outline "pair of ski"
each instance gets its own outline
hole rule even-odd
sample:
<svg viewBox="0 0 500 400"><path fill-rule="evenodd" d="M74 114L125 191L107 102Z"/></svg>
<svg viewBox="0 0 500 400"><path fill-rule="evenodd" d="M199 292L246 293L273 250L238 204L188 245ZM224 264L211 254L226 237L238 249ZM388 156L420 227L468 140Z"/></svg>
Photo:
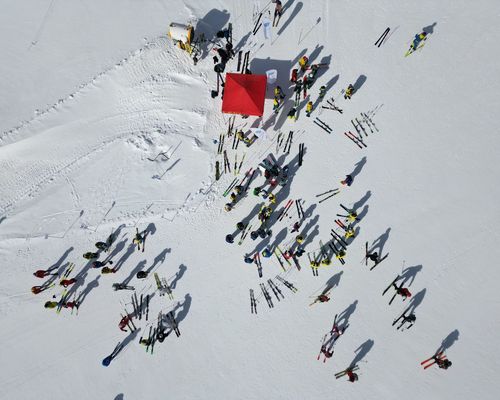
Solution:
<svg viewBox="0 0 500 400"><path fill-rule="evenodd" d="M329 194L329 195L318 201L321 203L326 200L334 196L340 192L341 191L337 188L335 188L319 194L315 196L318 197L320 197L324 195Z"/></svg>
<svg viewBox="0 0 500 400"><path fill-rule="evenodd" d="M260 287L266 301L270 309L274 307L271 296L270 295L264 283L259 283Z"/></svg>
<svg viewBox="0 0 500 400"><path fill-rule="evenodd" d="M293 131L290 131L289 133L283 149L283 153L289 154L293 139Z"/></svg>
<svg viewBox="0 0 500 400"><path fill-rule="evenodd" d="M222 154L224 143L224 137L225 137L224 133L221 133L219 137L218 148L217 154Z"/></svg>
<svg viewBox="0 0 500 400"><path fill-rule="evenodd" d="M298 217L301 221L304 217L304 214L301 202L300 200L295 200L295 202L297 210Z"/></svg>
<svg viewBox="0 0 500 400"><path fill-rule="evenodd" d="M361 113L361 115L367 123L368 126L372 126L377 132L379 132L378 128L375 125L369 116L365 113Z"/></svg>
<svg viewBox="0 0 500 400"><path fill-rule="evenodd" d="M415 317L411 320L407 319L412 315L410 314L407 318L406 313L406 309L398 318L393 321L392 326L393 326L399 321L402 319L402 321L396 329L398 330L402 328L407 322L411 322L410 323L406 328L407 329L409 329L414 325Z"/></svg>
<svg viewBox="0 0 500 400"><path fill-rule="evenodd" d="M329 291L324 292L319 296L311 296L309 297L313 297L316 299L308 306L312 306L321 301L319 298L322 294L323 295L328 296L330 293L332 289L327 290Z"/></svg>
<svg viewBox="0 0 500 400"><path fill-rule="evenodd" d="M317 117L316 117L314 121L313 122L329 134L333 133L333 129L327 124L322 120Z"/></svg>
<svg viewBox="0 0 500 400"><path fill-rule="evenodd" d="M345 255L345 248L343 249L337 247L334 240L333 240L329 242L329 246L336 256L336 257L343 266L345 263L344 259L343 258ZM340 241L336 242L342 247L344 247L344 246ZM332 236L334 236L333 233Z"/></svg>
<svg viewBox="0 0 500 400"><path fill-rule="evenodd" d="M433 365L437 362L437 359L441 360L445 360L447 359L446 356L442 350L431 357L421 362L421 366L422 365L424 369L426 369ZM431 362L429 364L429 361L433 361Z"/></svg>
<svg viewBox="0 0 500 400"><path fill-rule="evenodd" d="M343 134L356 144L358 148L362 149L364 147L366 148L367 146L361 138L356 136L350 131L347 132L343 132L345 133Z"/></svg>
<svg viewBox="0 0 500 400"><path fill-rule="evenodd" d="M164 296L166 293L171 301L172 299L173 301L174 297L172 291L165 277L160 279L159 275L155 272L154 275L155 281L160 294L160 296Z"/></svg>
<svg viewBox="0 0 500 400"><path fill-rule="evenodd" d="M282 219L286 216L287 216L289 210L293 203L293 201L291 198L286 204L282 211L281 212L278 217L278 221L282 221Z"/></svg>
<svg viewBox="0 0 500 400"><path fill-rule="evenodd" d="M278 275L277 274L276 279L279 281L290 290L294 293L296 293L298 290L293 284L285 279Z"/></svg>
<svg viewBox="0 0 500 400"><path fill-rule="evenodd" d="M75 266L75 264L71 262L70 262L67 268L62 276L60 281L60 285L62 285L62 281L67 279L73 270Z"/></svg>
<svg viewBox="0 0 500 400"><path fill-rule="evenodd" d="M425 44L426 39L423 39L418 45L416 49L413 49L413 46L410 46L410 49L406 52L404 57L406 57L411 54L412 54L417 51L421 49L422 49Z"/></svg>
<svg viewBox="0 0 500 400"><path fill-rule="evenodd" d="M142 314L142 296L141 299L141 303L139 306L139 302L137 298L137 294L134 292L131 296L131 300L133 308L133 314L134 318L140 319L140 314Z"/></svg>
<svg viewBox="0 0 500 400"><path fill-rule="evenodd" d="M394 287L396 290L389 303L390 306L398 293L398 290L402 288L403 284L403 283L398 287L396 286L396 282L400 279L400 275L397 275L397 276L385 290L383 291L382 296L384 296L387 291L392 287Z"/></svg>
<svg viewBox="0 0 500 400"><path fill-rule="evenodd" d="M390 30L389 26L374 44L376 46L379 48L385 41Z"/></svg>
<svg viewBox="0 0 500 400"><path fill-rule="evenodd" d="M346 250L348 244L347 243L342 236L337 233L334 229L331 229L331 234L332 238L338 242L340 246Z"/></svg>
<svg viewBox="0 0 500 400"><path fill-rule="evenodd" d="M242 73L246 73L247 69L248 71L248 67L250 51L248 51L244 54L242 67L241 72Z"/></svg>
<svg viewBox="0 0 500 400"><path fill-rule="evenodd" d="M262 278L263 274L262 273L262 266L260 257L260 253L258 252L256 252L254 256L254 261L257 267L257 271L258 271L259 278Z"/></svg>
<svg viewBox="0 0 500 400"><path fill-rule="evenodd" d="M299 146L299 157L298 164L299 162L299 167L302 166L303 161L304 147L304 143L300 143Z"/></svg>
<svg viewBox="0 0 500 400"><path fill-rule="evenodd" d="M250 231L251 231L252 225L248 224L247 224L242 231L241 237L238 243L238 245L241 245L247 236Z"/></svg>
<svg viewBox="0 0 500 400"><path fill-rule="evenodd" d="M274 254L276 257L280 265L284 272L286 272L286 269L278 253L278 249L275 249Z"/></svg>
<svg viewBox="0 0 500 400"><path fill-rule="evenodd" d="M130 317L126 309L125 308L125 316L124 315L120 314L121 318L123 319L126 316L128 316L127 321L127 327L129 328L130 332L133 332L137 330L137 328L134 323L133 320L134 319Z"/></svg>
<svg viewBox="0 0 500 400"><path fill-rule="evenodd" d="M313 259L312 261L309 253L306 255L308 256L309 264L311 267L312 272L313 276L319 277L318 267L314 263L313 265L313 260L316 261L316 256L313 252Z"/></svg>
<svg viewBox="0 0 500 400"><path fill-rule="evenodd" d="M327 102L328 106L322 106L323 109L327 109L337 111L342 114L343 112L343 110L338 107L334 104L334 99L332 98L330 99L328 99Z"/></svg>
<svg viewBox="0 0 500 400"><path fill-rule="evenodd" d="M236 159L235 162L235 175L239 174L244 161L246 156L246 151L243 155L243 156L237 168L236 167Z"/></svg>
<svg viewBox="0 0 500 400"><path fill-rule="evenodd" d="M224 190L223 197L227 197L227 196L233 189L238 183L238 178L234 178L233 180L225 191Z"/></svg>
<svg viewBox="0 0 500 400"><path fill-rule="evenodd" d="M178 323L175 318L173 311L171 311L166 315L167 319L167 320L172 330L173 330L177 337L180 337L181 334L179 329L178 327Z"/></svg>
<svg viewBox="0 0 500 400"><path fill-rule="evenodd" d="M229 160L227 154L227 150L225 150L223 151L224 163L224 173L231 172L231 169Z"/></svg>
<svg viewBox="0 0 500 400"><path fill-rule="evenodd" d="M291 267L292 265L288 258L290 257L286 257L284 253L278 245L276 248L276 249L280 254L288 265Z"/></svg>
<svg viewBox="0 0 500 400"><path fill-rule="evenodd" d="M274 294L278 301L280 301L280 296L279 298L278 293L284 300L284 296L282 292L281 291L271 279L268 279L267 282Z"/></svg>
<svg viewBox="0 0 500 400"><path fill-rule="evenodd" d="M150 351L151 356L153 354L154 346L157 336L157 328L153 328L152 324L149 328L149 330L148 337L146 341L146 352ZM141 336L138 343L143 344L144 342L144 338Z"/></svg>
<svg viewBox="0 0 500 400"><path fill-rule="evenodd" d="M380 256L374 264L370 269L371 272L374 268L388 257L389 253L386 254L386 255L380 258ZM368 255L369 257L368 248L368 242L366 242L365 245L365 264L367 267L368 263Z"/></svg>
<svg viewBox="0 0 500 400"><path fill-rule="evenodd" d="M251 312L253 314L257 314L257 309L256 300L254 295L254 291L253 289L249 289L250 293Z"/></svg>
<svg viewBox="0 0 500 400"><path fill-rule="evenodd" d="M349 371L352 372L357 370L360 368L356 365L353 365L346 369L335 374L336 379L338 379L346 375Z"/></svg>
<svg viewBox="0 0 500 400"><path fill-rule="evenodd" d="M351 120L351 121L357 132L360 138L362 137L361 133L358 129L357 127L359 127L363 132L366 138L368 135L361 122L356 117L355 120L357 124L358 125L355 125L353 120Z"/></svg>

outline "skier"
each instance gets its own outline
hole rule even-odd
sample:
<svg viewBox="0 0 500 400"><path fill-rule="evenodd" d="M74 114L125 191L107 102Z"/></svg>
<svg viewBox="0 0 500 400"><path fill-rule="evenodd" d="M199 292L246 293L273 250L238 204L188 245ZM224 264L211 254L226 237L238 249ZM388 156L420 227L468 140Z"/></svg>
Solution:
<svg viewBox="0 0 500 400"><path fill-rule="evenodd" d="M374 253L369 253L367 254L367 258L374 262L376 264L378 263L379 259L378 252L372 252Z"/></svg>
<svg viewBox="0 0 500 400"><path fill-rule="evenodd" d="M141 251L141 244L144 244L145 236L144 234L144 236L139 233L138 228L136 228L136 232L135 236L133 240L133 243L137 245L139 251L140 249Z"/></svg>
<svg viewBox="0 0 500 400"><path fill-rule="evenodd" d="M316 77L317 71L318 73L319 66L315 64L316 65L312 65L310 69L311 71L308 75L309 87L307 88L310 88L313 84Z"/></svg>
<svg viewBox="0 0 500 400"><path fill-rule="evenodd" d="M288 113L287 117L290 119L295 119L296 121L296 109L297 108L293 107L292 108Z"/></svg>
<svg viewBox="0 0 500 400"><path fill-rule="evenodd" d="M248 255L245 255L244 258L244 262L248 264L252 264L254 261L254 259Z"/></svg>
<svg viewBox="0 0 500 400"><path fill-rule="evenodd" d="M321 265L324 266L329 266L331 264L331 260L328 258L323 258L325 259L321 260Z"/></svg>
<svg viewBox="0 0 500 400"><path fill-rule="evenodd" d="M270 249L266 247L262 252L263 257L264 257L268 258L272 256L272 253Z"/></svg>
<svg viewBox="0 0 500 400"><path fill-rule="evenodd" d="M114 290L114 291L125 290L134 290L134 287L126 285L127 284L121 283L114 283L113 282L112 287Z"/></svg>
<svg viewBox="0 0 500 400"><path fill-rule="evenodd" d="M77 279L73 278L69 279L64 279L60 281L60 285L65 287L66 288L71 285L77 282Z"/></svg>
<svg viewBox="0 0 500 400"><path fill-rule="evenodd" d="M241 231L242 230L247 226L244 223L240 221L240 223L239 221L236 225L236 228Z"/></svg>
<svg viewBox="0 0 500 400"><path fill-rule="evenodd" d="M416 34L414 38L413 42L410 47L410 51L413 52L419 48L417 47L421 44L420 43L426 40L427 34L426 32L421 32L420 34Z"/></svg>
<svg viewBox="0 0 500 400"><path fill-rule="evenodd" d="M229 235L226 235L225 239L227 243L231 244L234 243L234 239L232 235L231 234L227 234Z"/></svg>
<svg viewBox="0 0 500 400"><path fill-rule="evenodd" d="M274 94L275 98L278 98L282 100L285 98L285 95L283 91L280 86L276 86L276 88L274 90Z"/></svg>
<svg viewBox="0 0 500 400"><path fill-rule="evenodd" d="M269 200L271 204L275 204L276 202L276 197L272 192L270 195L269 193L268 200Z"/></svg>
<svg viewBox="0 0 500 400"><path fill-rule="evenodd" d="M322 345L321 349L321 353L324 354L325 358L332 358L334 351L332 347L331 351L328 350L326 345Z"/></svg>
<svg viewBox="0 0 500 400"><path fill-rule="evenodd" d="M300 68L301 72L304 72L308 67L308 61L309 61L307 56L302 56L304 57L301 57L298 63L299 63Z"/></svg>
<svg viewBox="0 0 500 400"><path fill-rule="evenodd" d="M92 268L101 268L105 266L105 265L109 263L109 264L113 264L114 263L110 260L107 260L103 261L96 261L92 262Z"/></svg>
<svg viewBox="0 0 500 400"><path fill-rule="evenodd" d="M325 87L324 85L320 87L319 92L319 98L322 100L326 93L326 85Z"/></svg>
<svg viewBox="0 0 500 400"><path fill-rule="evenodd" d="M34 286L31 288L31 292L36 295L52 287L53 285L54 284L50 284L48 285L45 284L41 286Z"/></svg>
<svg viewBox="0 0 500 400"><path fill-rule="evenodd" d="M296 238L296 242L299 244L302 244L304 241L304 237L302 235L298 235Z"/></svg>
<svg viewBox="0 0 500 400"><path fill-rule="evenodd" d="M349 84L349 85L346 90L344 96L345 99L351 99L351 98L354 93L354 88L352 84Z"/></svg>
<svg viewBox="0 0 500 400"><path fill-rule="evenodd" d="M324 303L329 301L330 299L328 296L329 291L325 293L323 293L318 296L317 297L314 301L314 302L309 305L311 306L317 303L317 302ZM314 268L316 268L318 267L318 263L314 261L311 262L311 267ZM313 267L313 262L316 265Z"/></svg>
<svg viewBox="0 0 500 400"><path fill-rule="evenodd" d="M278 19L279 22L279 17L280 19L283 11L283 8L282 4L280 0L276 0L274 15L273 24L274 26L274 19L275 21L277 17Z"/></svg>
<svg viewBox="0 0 500 400"><path fill-rule="evenodd" d="M102 267L101 273L103 274L107 274L116 273L117 271L118 270L114 268L104 267L103 269Z"/></svg>
<svg viewBox="0 0 500 400"><path fill-rule="evenodd" d="M229 212L230 211L232 210L232 205L230 203L226 203L224 207L225 211Z"/></svg>
<svg viewBox="0 0 500 400"><path fill-rule="evenodd" d="M358 375L355 373L350 369L349 368L346 372L347 375L350 382L353 383L358 380Z"/></svg>
<svg viewBox="0 0 500 400"><path fill-rule="evenodd" d="M52 267L52 269L44 270L38 270L32 274L38 278L43 278L50 275L59 275L56 273L51 273L52 270L54 270Z"/></svg>
<svg viewBox="0 0 500 400"><path fill-rule="evenodd" d="M279 109L280 104L278 98L276 97L274 97L273 104L273 111L276 115L277 113L278 115Z"/></svg>
<svg viewBox="0 0 500 400"><path fill-rule="evenodd" d="M136 275L136 278L139 279L144 279L148 277L148 272L146 271L138 271Z"/></svg>
<svg viewBox="0 0 500 400"><path fill-rule="evenodd" d="M291 233L298 232L300 228L300 222L298 221L296 222L295 222L292 228Z"/></svg>
<svg viewBox="0 0 500 400"><path fill-rule="evenodd" d="M108 244L104 242L96 242L95 245L97 249L101 251L105 251L107 252L109 248Z"/></svg>
<svg viewBox="0 0 500 400"><path fill-rule="evenodd" d="M48 309L52 309L57 307L59 303L60 302L54 301L48 301L44 304L44 308Z"/></svg>
<svg viewBox="0 0 500 400"><path fill-rule="evenodd" d="M397 294L402 296L402 298L403 296L405 301L407 297L411 297L411 292L406 288L400 288L394 283L393 282L393 286L396 290Z"/></svg>
<svg viewBox="0 0 500 400"><path fill-rule="evenodd" d="M283 167L280 180L279 179L279 184L280 186L284 186L287 184L288 176L288 172L289 168L290 167L287 166Z"/></svg>
<svg viewBox="0 0 500 400"><path fill-rule="evenodd" d="M436 362L439 368L447 370L452 364L452 362L446 358L440 358L436 356L433 357L433 358Z"/></svg>
<svg viewBox="0 0 500 400"><path fill-rule="evenodd" d="M310 117L310 115L313 109L313 102L311 101L309 101L306 106L306 116L309 117Z"/></svg>
<svg viewBox="0 0 500 400"><path fill-rule="evenodd" d="M296 247L295 255L296 257L300 257L305 253L305 249L301 246L300 245Z"/></svg>
<svg viewBox="0 0 500 400"><path fill-rule="evenodd" d="M99 254L97 253L89 252L87 252L83 254L83 258L88 259L88 260L95 259L99 258Z"/></svg>
<svg viewBox="0 0 500 400"><path fill-rule="evenodd" d="M125 332L127 332L127 330L125 329L130 320L130 316L128 315L124 316L123 316L119 323L119 329Z"/></svg>
<svg viewBox="0 0 500 400"><path fill-rule="evenodd" d="M340 183L343 185L351 186L353 182L353 177L351 175L347 175L344 180L343 179Z"/></svg>

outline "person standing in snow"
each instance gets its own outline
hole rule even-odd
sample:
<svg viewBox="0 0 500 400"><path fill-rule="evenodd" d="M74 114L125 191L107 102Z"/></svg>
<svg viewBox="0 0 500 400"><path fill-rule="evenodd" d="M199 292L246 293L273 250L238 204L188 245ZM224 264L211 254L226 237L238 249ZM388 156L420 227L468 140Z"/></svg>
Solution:
<svg viewBox="0 0 500 400"><path fill-rule="evenodd" d="M52 276L59 275L56 273L50 273L56 268L51 268L47 270L38 270L32 274L38 278L43 278L47 276Z"/></svg>
<svg viewBox="0 0 500 400"><path fill-rule="evenodd" d="M312 101L309 101L306 106L306 116L309 117L310 117L310 115L313 109L313 105Z"/></svg>
<svg viewBox="0 0 500 400"><path fill-rule="evenodd" d="M344 98L350 100L352 96L354 93L354 88L352 84L349 84L346 90L345 91Z"/></svg>
<svg viewBox="0 0 500 400"><path fill-rule="evenodd" d="M305 72L308 67L308 61L309 61L307 56L304 56L300 58L299 63L300 68L301 72Z"/></svg>
<svg viewBox="0 0 500 400"><path fill-rule="evenodd" d="M274 90L274 94L275 98L278 98L282 100L285 98L285 95L283 91L280 86L276 86L276 88Z"/></svg>
<svg viewBox="0 0 500 400"><path fill-rule="evenodd" d="M64 279L60 281L60 285L65 287L66 288L71 285L77 282L77 279L73 278L69 279Z"/></svg>
<svg viewBox="0 0 500 400"><path fill-rule="evenodd" d="M427 34L426 32L421 32L420 34L416 34L412 43L410 47L410 49L412 52L416 50L420 44L422 42L426 40Z"/></svg>
<svg viewBox="0 0 500 400"><path fill-rule="evenodd" d="M136 229L136 233L134 238L132 242L138 246L138 250L141 250L141 244L143 245L144 243L145 235L143 235L140 233L139 232L137 227Z"/></svg>
<svg viewBox="0 0 500 400"><path fill-rule="evenodd" d="M343 185L351 186L351 185L353 182L353 177L351 175L347 175L344 180L340 182Z"/></svg>
<svg viewBox="0 0 500 400"><path fill-rule="evenodd" d="M350 369L349 368L346 372L347 375L350 382L353 383L358 380L358 375L355 373Z"/></svg>

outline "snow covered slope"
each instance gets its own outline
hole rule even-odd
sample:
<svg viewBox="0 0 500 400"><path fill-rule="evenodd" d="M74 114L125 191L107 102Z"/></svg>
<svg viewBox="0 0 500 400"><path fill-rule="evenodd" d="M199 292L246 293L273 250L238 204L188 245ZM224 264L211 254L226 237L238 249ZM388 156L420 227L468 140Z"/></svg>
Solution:
<svg viewBox="0 0 500 400"><path fill-rule="evenodd" d="M161 2L105 1L94 4L48 0L25 5L6 1L0 24L3 59L0 76L2 120L0 138L0 303L2 356L1 399L109 399L264 399L377 398L486 399L497 399L499 301L496 295L498 247L499 143L495 118L499 106L494 45L499 36L500 5L493 0L398 3L387 1L283 1L286 11L267 42L260 31L252 36L254 4L247 1ZM190 21L201 30L216 30L233 22L235 48L250 52L252 73L278 68L278 80L287 94L285 107L277 117L272 114L272 92L270 87L264 118L236 119L235 127L264 126L268 139L232 150L230 137L225 144L231 163L247 154L239 178L271 152L290 169L289 185L277 189L277 214L289 199L303 199L305 218L300 231L306 236L300 271L285 264L285 273L275 257L262 259L263 278L259 278L255 264L244 264L243 256L271 245L286 249L296 237L289 229L297 219L295 207L283 221L273 221L271 238L228 245L223 238L242 220L256 226L261 200L249 192L230 213L224 212L224 191L234 178L233 172L214 182L215 161L223 162L214 142L227 128L227 116L220 115L221 99L209 97L216 82L211 52L196 65L165 36L171 21ZM329 239L340 203L359 210L359 230L342 265L336 260L313 276L308 261ZM61 295L60 285L35 296L29 288L43 282L31 273L54 266L63 272L68 262L75 262L73 291L84 298L78 312L46 310L42 304ZM302 102L297 122L286 119L293 93L287 77L301 55L307 55L312 63L328 63L309 92L316 107L309 119ZM121 314L132 309L130 291L112 291L111 284L123 281L135 287L138 295L151 294L149 318L134 321L140 330L131 336L117 329ZM137 342L147 334L160 312L174 311L181 334L155 344L153 356ZM111 253L117 273L102 275L80 257L118 228L119 234ZM315 359L337 313L350 323L346 333L337 341L333 357L325 362ZM269 309L258 285L280 274L300 289L295 294L280 284L284 298ZM365 125L367 149L360 149L343 134L362 113L370 113L378 132ZM403 274L413 298L403 302L380 294L398 274ZM155 271L173 285L174 301L159 295L152 275L142 281L135 277L139 270ZM434 366L424 371L419 362L430 356L442 345L454 366L445 371ZM372 271L364 264L365 242L378 247L389 257ZM411 329L401 332L390 325L410 303L418 319ZM322 108L317 100L320 86L324 84L344 114ZM360 380L353 384L333 376L356 361ZM424 48L404 58L415 33L429 32ZM290 153L276 152L277 138L295 131ZM132 242L136 229L149 231L144 252L138 251ZM126 345L107 369L100 364L120 340ZM329 303L310 305L326 286L333 286ZM317 194L340 186L339 194L319 204ZM249 288L256 292L258 315L250 314ZM358 89L351 100L344 100L341 91L351 83ZM373 44L388 25L392 30L380 49ZM318 116L334 129L330 135L312 122ZM298 143L305 143L304 165L298 167ZM338 183L349 173L355 177L351 188ZM257 176L250 187L261 185L265 177ZM235 59L226 70L236 71Z"/></svg>

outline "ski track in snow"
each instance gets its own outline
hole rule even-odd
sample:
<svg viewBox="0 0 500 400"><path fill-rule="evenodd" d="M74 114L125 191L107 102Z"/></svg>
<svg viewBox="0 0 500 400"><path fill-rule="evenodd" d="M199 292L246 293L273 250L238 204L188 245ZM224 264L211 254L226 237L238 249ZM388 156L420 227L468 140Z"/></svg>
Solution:
<svg viewBox="0 0 500 400"><path fill-rule="evenodd" d="M8 133L8 139L0 149L0 167L16 172L9 176L5 175L0 178L1 192L0 212L5 213L12 212L17 204L28 198L33 199L62 176L68 180L75 171L82 169L97 157L106 157L107 148L120 142L130 143L135 150L149 155L150 151L164 142L164 137L175 135L195 148L203 144L204 126L207 122L206 95L202 96L206 86L206 78L191 76L193 67L182 62L179 58L185 56L172 51L170 40L159 38L120 62L112 69L101 74L80 90L28 123ZM101 91L115 91L116 102L112 104L103 104L103 108L98 110L98 115L82 114L75 121L67 111L87 105L94 99L98 100ZM63 143L66 135L75 135L75 143L65 142L66 146L43 147L44 142ZM76 187L72 184L72 191L75 195L74 206L78 203ZM185 96L171 96L183 91ZM88 120L85 127L79 120ZM37 155L37 148L45 149Z"/></svg>

